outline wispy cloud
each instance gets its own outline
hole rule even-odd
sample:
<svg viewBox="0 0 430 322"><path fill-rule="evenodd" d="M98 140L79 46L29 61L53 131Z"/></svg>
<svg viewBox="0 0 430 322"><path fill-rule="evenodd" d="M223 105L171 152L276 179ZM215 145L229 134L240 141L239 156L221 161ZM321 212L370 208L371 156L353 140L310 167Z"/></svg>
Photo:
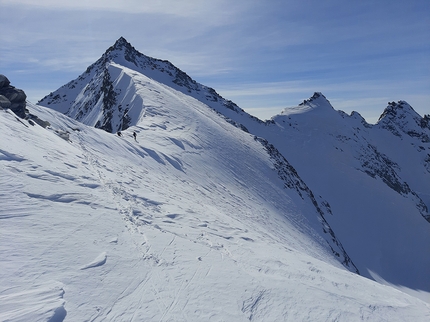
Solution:
<svg viewBox="0 0 430 322"><path fill-rule="evenodd" d="M404 99L417 106L423 102L420 98L414 103L413 98L426 96L430 87L429 24L430 2L426 0L402 1L364 1L346 2L341 0L265 1L258 0L216 1L186 0L124 0L120 1L106 0L38 0L0 0L0 40L2 47L0 58L0 71L21 82L31 91L32 83L45 84L48 93L80 74L122 35L138 50L147 55L170 61L201 83L213 87L225 97L234 101L246 109L275 109L296 105L315 91L321 91L340 108L356 108L360 111L371 105L380 112L380 103L387 98L391 100Z"/></svg>
<svg viewBox="0 0 430 322"><path fill-rule="evenodd" d="M36 8L42 8L46 10L66 11L75 10L91 12L104 11L109 11L118 13L139 14L159 14L184 17L196 17L201 18L208 17L212 18L205 23L218 23L221 21L225 21L232 15L246 7L247 2L239 0L237 4L226 0L209 1L193 0L184 0L180 1L174 0L93 0L90 1L86 0L40 0L36 1L30 0L1 0L0 5L9 5ZM213 14L223 12L223 14Z"/></svg>

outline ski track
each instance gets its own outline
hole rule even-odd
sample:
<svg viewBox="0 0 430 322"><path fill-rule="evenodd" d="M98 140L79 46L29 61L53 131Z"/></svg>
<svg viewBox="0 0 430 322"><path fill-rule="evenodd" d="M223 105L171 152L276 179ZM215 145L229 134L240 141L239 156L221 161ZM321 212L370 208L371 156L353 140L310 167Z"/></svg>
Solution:
<svg viewBox="0 0 430 322"><path fill-rule="evenodd" d="M162 279L155 267L164 263L163 255L179 235L166 229L161 229L172 236L169 242L163 247L159 253L155 252L151 252L151 245L141 227L148 228L148 225L141 226L139 219L135 218L137 213L145 216L141 209L147 209L148 205L154 207L158 213L159 207L163 202L147 202L148 199L141 198L139 200L132 196L122 184L108 180L100 169L106 169L95 156L88 151L82 143L81 145L85 158L92 168L97 174L103 188L111 194L116 203L119 210L119 214L126 220L129 232L137 232L146 242L142 245L135 241L135 246L139 248L143 259L148 263L147 266L150 270L145 279L131 290L126 289L121 292L121 296L112 301L115 305L119 300L123 301L130 297L135 293L139 294L143 287L149 283L153 291L161 316L159 321L166 321L172 317L176 321L175 314L171 314L178 304L180 296L190 285L200 270L200 266L192 273L191 277L184 276L180 277L181 281L178 288L173 288L170 296L172 301L166 302L160 294L157 285L163 285ZM113 170L107 169L108 172L113 171L121 173L121 177L126 178L132 175L127 167ZM176 220L182 216L178 214L167 214L165 216L173 220L168 223L176 224ZM211 242L203 244L208 245L209 249L205 256L210 253L212 249L223 250L223 246L213 248ZM230 231L242 231L242 229L232 228L228 226L223 226L220 222L220 228ZM184 321L188 320L184 313L186 302L183 307L179 308ZM160 229L158 224L155 224L156 219L151 216L151 226ZM223 236L213 233L208 234L227 239L233 238ZM213 267L209 267L204 277L208 277ZM167 279L171 281L176 279L167 273ZM231 257L231 253L227 250L224 250L227 256ZM201 221L196 218L192 220L198 224ZM112 308L104 315L109 316ZM224 252L221 252L221 258L224 259ZM174 261L169 265L175 265ZM141 300L139 300L139 308L141 304ZM96 317L92 320L94 321L99 317ZM136 317L133 315L132 320ZM216 231L220 230L213 228ZM164 274L169 271L164 271Z"/></svg>
<svg viewBox="0 0 430 322"><path fill-rule="evenodd" d="M174 235L170 241L162 250L159 254L155 253L150 253L151 246L148 242L148 240L140 228L133 223L136 211L140 212L139 208L149 205L143 205L133 196L128 193L122 184L109 181L104 174L100 171L100 164L96 157L87 150L83 144L81 144L86 159L89 163L94 171L96 171L101 183L105 190L109 191L118 206L119 212L130 225L129 230L131 231L136 230L145 240L145 245L134 244L139 247L143 259L151 259L156 258L155 262L158 264L158 258L162 258L163 254L170 245L174 242L176 235ZM159 321L163 321L176 304L182 289L185 281L183 281L170 305L164 301L157 290L157 285L161 285L158 271L154 271L154 265L149 263L148 267L152 270L148 273L148 277L130 291L123 290L120 297L113 301L113 304L120 300L125 300L129 297L133 296L133 293L139 293L149 282L154 292L154 293L161 317ZM123 175L130 176L129 170L125 167L124 168L115 170ZM197 272L197 270L187 283L187 287L191 281ZM154 152L152 155L159 163L159 159ZM138 311L131 316L133 321ZM112 308L105 313L107 317L112 309ZM153 205L157 206L160 204L153 201ZM140 307L142 302L139 299L138 307ZM93 321L97 320L94 317ZM149 150L144 148L145 151ZM186 321L187 319L183 316Z"/></svg>

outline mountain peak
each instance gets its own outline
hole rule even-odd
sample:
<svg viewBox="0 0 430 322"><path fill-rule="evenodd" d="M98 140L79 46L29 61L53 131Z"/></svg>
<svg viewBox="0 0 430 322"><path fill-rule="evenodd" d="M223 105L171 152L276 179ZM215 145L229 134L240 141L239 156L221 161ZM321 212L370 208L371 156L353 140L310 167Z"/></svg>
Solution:
<svg viewBox="0 0 430 322"><path fill-rule="evenodd" d="M320 92L314 92L313 96L306 100L304 100L304 102L299 105L301 105L305 104L307 102L311 102L319 98L321 98L327 100L325 96Z"/></svg>
<svg viewBox="0 0 430 322"><path fill-rule="evenodd" d="M114 47L118 47L131 46L131 45L125 38L121 36L116 42L115 41Z"/></svg>
<svg viewBox="0 0 430 322"><path fill-rule="evenodd" d="M285 115L298 114L307 113L311 111L331 111L329 110L335 111L328 99L320 92L315 92L310 98L305 100L296 107L290 107L286 108L282 111L280 115Z"/></svg>
<svg viewBox="0 0 430 322"><path fill-rule="evenodd" d="M382 128L389 130L397 136L402 137L402 132L410 136L421 137L423 142L430 142L430 127L429 116L421 117L406 101L398 101L397 103L393 101L388 103L388 105L378 120L377 125Z"/></svg>
<svg viewBox="0 0 430 322"><path fill-rule="evenodd" d="M135 117L131 117L130 110L134 104L129 100L134 100L136 96L132 91L136 91L143 86L141 80L135 81L145 76L148 82L155 82L166 85L171 89L181 92L202 102L217 111L226 113L230 119L237 117L241 121L243 115L252 122L252 118L232 102L223 98L213 89L198 83L185 73L168 61L154 58L144 55L134 48L124 37L120 37L96 62L89 66L83 74L42 99L37 104L48 106L88 125L103 129L109 132L116 132L137 124L147 105L140 103L133 110Z"/></svg>
<svg viewBox="0 0 430 322"><path fill-rule="evenodd" d="M108 48L104 54L101 59L104 61L112 61L123 64L124 60L129 62L137 66L139 65L138 60L148 60L149 58L141 53L132 46L125 38L121 36L114 44L114 45Z"/></svg>
<svg viewBox="0 0 430 322"><path fill-rule="evenodd" d="M122 50L136 52L142 55L142 54L135 49L125 38L121 36L114 44L114 45L109 48L106 52L108 52L116 50Z"/></svg>
<svg viewBox="0 0 430 322"><path fill-rule="evenodd" d="M378 122L382 121L385 118L393 119L394 118L403 118L407 114L414 116L419 116L415 111L407 102L403 101L398 101L397 103L393 101L394 102L389 102L388 105L378 120Z"/></svg>
<svg viewBox="0 0 430 322"><path fill-rule="evenodd" d="M299 106L304 106L314 108L322 108L327 109L334 110L329 100L320 92L314 92L313 96L299 104Z"/></svg>

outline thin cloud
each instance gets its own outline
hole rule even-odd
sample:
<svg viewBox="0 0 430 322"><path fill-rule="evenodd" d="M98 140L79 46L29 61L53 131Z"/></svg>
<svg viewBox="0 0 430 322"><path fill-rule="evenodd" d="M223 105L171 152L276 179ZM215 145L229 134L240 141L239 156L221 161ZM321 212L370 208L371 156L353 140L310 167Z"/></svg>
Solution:
<svg viewBox="0 0 430 322"><path fill-rule="evenodd" d="M221 8L228 8L229 10L225 11L223 15L213 15L211 21L217 21L221 18L230 16L231 12L240 9L240 6L236 5L224 0L218 1L185 0L181 1L173 0L147 0L143 1L139 0L66 0L61 1L55 0L40 0L36 1L30 0L1 0L0 4L7 5L31 7L41 8L51 10L110 11L120 13L139 14L139 13L162 14L185 17L195 17L208 16L215 12L221 12ZM243 7L247 3L241 1L240 5Z"/></svg>

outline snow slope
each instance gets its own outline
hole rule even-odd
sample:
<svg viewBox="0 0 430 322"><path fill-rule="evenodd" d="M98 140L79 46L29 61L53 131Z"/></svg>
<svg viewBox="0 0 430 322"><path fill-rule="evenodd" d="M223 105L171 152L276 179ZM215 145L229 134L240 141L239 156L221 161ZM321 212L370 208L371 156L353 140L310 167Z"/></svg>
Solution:
<svg viewBox="0 0 430 322"><path fill-rule="evenodd" d="M202 101L201 93L209 91L205 86L196 83L166 62L152 59L136 52L125 40L119 39L113 48L108 49L99 61L89 67L87 71L76 80L71 82L43 100L49 106L66 114L88 125L98 127L111 132L115 129L124 129L133 124L140 124L145 117L152 117L156 115L165 119L160 122L166 122L171 116L160 105L175 107L179 104L198 104L206 110L208 101L206 95ZM326 202L320 198L316 198L285 158L264 139L257 139L265 146L265 150L271 154L272 162L276 162L276 168L279 176L284 177L284 185L299 192L296 196L300 198L300 208L312 206L310 221L312 227L317 230L328 243L332 252L336 254L341 262L356 273L357 269L333 231L330 227L325 218L331 211L324 206ZM217 112L227 121L246 131L241 123L236 122L218 111L233 111L223 98L217 96L215 100L208 100L216 105L217 109L212 106L211 117L217 117ZM186 127L191 130L195 129L194 118L190 115L184 115L176 121L180 127ZM179 86L180 91L174 88L178 86L178 75L183 79L189 79L186 86ZM247 119L253 121L253 119L237 108L233 112L235 116L242 115ZM111 104L105 102L106 95L114 98ZM176 77L170 72L165 73L166 69L175 71ZM136 70L145 71L149 76L141 73ZM109 94L102 88L109 88ZM177 91L183 95L177 97ZM63 109L71 102L67 110ZM104 79L101 86L99 79ZM59 101L56 97L63 97ZM119 60L123 65L117 64ZM134 68L123 66L128 65ZM318 215L313 214L317 211Z"/></svg>
<svg viewBox="0 0 430 322"><path fill-rule="evenodd" d="M428 273L430 246L430 116L421 117L406 102L390 103L377 125L370 125L357 113L347 114L335 110L322 94L318 93L295 108L289 108L269 121L263 122L247 114L233 103L219 96L214 90L196 82L169 62L148 57L135 50L124 38L120 39L80 76L41 100L39 104L48 106L86 124L112 132L140 124L147 117L152 117L160 112L155 108L168 97L171 90L178 91L205 104L221 115L229 122L257 136L271 157L273 164L286 187L297 191L291 197L297 206L305 215L314 231L329 244L333 253L339 254L339 260L351 270L373 279L404 289L430 302L430 277ZM184 127L196 128L189 120L185 119Z"/></svg>
<svg viewBox="0 0 430 322"><path fill-rule="evenodd" d="M219 96L216 91L196 82L169 62L148 57L135 50L124 38L120 39L80 76L49 95L39 102L86 124L111 132L139 125L147 119L157 118L164 128L177 116L159 106L175 108L182 101L186 105L195 99L213 109L212 118L219 114L225 120L239 128L254 135L270 156L271 167L276 169L277 175L258 180L259 182L282 179L293 203L307 220L307 224L315 233L315 240L324 238L330 249L347 268L364 276L399 288L430 302L430 277L428 273L430 246L430 116L419 116L406 102L389 103L377 125L370 125L357 113L347 114L335 110L321 93L316 93L297 107L287 109L269 121L263 122L247 114L233 103ZM193 113L178 118L178 128L193 132L197 130ZM215 158L220 162L231 163L230 158ZM212 173L219 168L211 164L207 172ZM229 141L237 140L242 134L236 133ZM173 139L181 146L187 146L179 139ZM182 165L170 158L180 170ZM245 166L239 162L234 169ZM177 92L185 94L179 97Z"/></svg>
<svg viewBox="0 0 430 322"><path fill-rule="evenodd" d="M430 225L428 221L430 204L430 173L426 159L430 154L430 127L425 123L426 117L422 118L405 102L391 103L376 125L367 124L357 112L349 116L340 111L336 111L322 94L316 93L313 97L295 108L286 109L279 115L273 117L273 123L259 132L263 135L288 159L315 194L320 194L329 202L333 215L325 217L362 275L402 288L409 288L411 293L420 292L423 298L430 302L430 277L428 270L430 263Z"/></svg>
<svg viewBox="0 0 430 322"><path fill-rule="evenodd" d="M321 237L319 215L312 203L300 197L295 187L289 188L276 171L273 159L258 139L231 124L213 110L191 97L157 82L150 81L141 90L164 92L145 107L140 123L122 132L123 137L84 125L53 110L28 104L29 111L51 124L47 129L16 118L10 111L0 111L0 169L1 173L0 252L2 259L0 273L0 320L23 321L191 321L362 321L427 321L430 317L430 306L421 300L348 271L333 254L329 244ZM141 83L149 80L142 74L136 77ZM132 130L138 133L137 142L131 137Z"/></svg>

